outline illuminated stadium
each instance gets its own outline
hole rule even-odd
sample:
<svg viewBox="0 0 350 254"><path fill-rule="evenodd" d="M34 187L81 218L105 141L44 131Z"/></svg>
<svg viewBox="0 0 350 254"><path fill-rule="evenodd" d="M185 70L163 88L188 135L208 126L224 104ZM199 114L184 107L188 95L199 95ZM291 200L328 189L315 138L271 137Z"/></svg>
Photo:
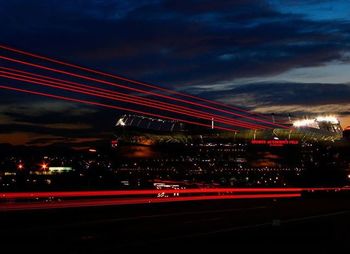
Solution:
<svg viewBox="0 0 350 254"><path fill-rule="evenodd" d="M234 131L215 130L214 123L212 128L199 127L185 124L178 121L173 121L137 115L123 115L117 121L115 135L117 140L124 143L145 145L149 145L173 143L183 143L228 142L243 141L250 142L254 140L286 140L309 141L334 141L342 138L342 130L339 120L333 116L318 116L314 118L309 118L290 120L282 122L287 128L245 129Z"/></svg>
<svg viewBox="0 0 350 254"><path fill-rule="evenodd" d="M209 186L214 184L236 186L282 186L303 185L305 181L321 181L325 179L330 180L341 174L340 179L344 179L343 169L340 159L336 161L335 157L338 152L338 145L342 142L332 142L342 138L342 130L336 117L329 116L293 120L289 118L283 122L279 118L277 123L282 123L285 128L243 129L236 131L217 130L215 126L205 128L157 118L152 118L139 115L122 115L117 121L115 128L115 138L112 142L112 146L115 150L114 156L118 162L118 168L124 172L139 172L150 175L154 174L157 182L176 179L186 180L189 185L197 181L201 181Z"/></svg>

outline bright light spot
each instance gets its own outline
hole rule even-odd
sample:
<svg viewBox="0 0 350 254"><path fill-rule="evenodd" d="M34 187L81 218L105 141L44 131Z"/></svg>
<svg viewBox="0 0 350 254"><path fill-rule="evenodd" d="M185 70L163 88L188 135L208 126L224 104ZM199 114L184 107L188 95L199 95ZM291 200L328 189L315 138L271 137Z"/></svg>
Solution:
<svg viewBox="0 0 350 254"><path fill-rule="evenodd" d="M126 125L123 118L120 118L117 123L116 125L119 126L120 125L121 126L125 126Z"/></svg>
<svg viewBox="0 0 350 254"><path fill-rule="evenodd" d="M42 163L41 168L43 169L41 170L46 170L48 168L48 164L46 163Z"/></svg>
<svg viewBox="0 0 350 254"><path fill-rule="evenodd" d="M316 128L320 128L319 123L326 122L326 123L335 124L339 124L339 120L334 116L318 116L314 119L303 119L294 121L293 124L294 127L307 127Z"/></svg>
<svg viewBox="0 0 350 254"><path fill-rule="evenodd" d="M89 152L96 153L97 150L95 149L89 149Z"/></svg>
<svg viewBox="0 0 350 254"><path fill-rule="evenodd" d="M334 116L318 116L317 118L316 116L316 121L321 122L328 122L334 124L339 124L339 120Z"/></svg>
<svg viewBox="0 0 350 254"><path fill-rule="evenodd" d="M19 165L18 163L18 169L20 169L20 170L24 168L24 166L21 162Z"/></svg>
<svg viewBox="0 0 350 254"><path fill-rule="evenodd" d="M296 127L309 127L318 128L318 125L315 119L301 119L303 120L298 120L294 122L293 121L293 126Z"/></svg>

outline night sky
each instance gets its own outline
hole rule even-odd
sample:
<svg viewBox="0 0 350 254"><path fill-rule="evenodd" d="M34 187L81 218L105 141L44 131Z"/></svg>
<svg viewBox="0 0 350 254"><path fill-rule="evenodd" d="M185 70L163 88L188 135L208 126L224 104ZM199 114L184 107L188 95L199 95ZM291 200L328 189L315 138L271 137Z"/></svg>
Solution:
<svg viewBox="0 0 350 254"><path fill-rule="evenodd" d="M256 112L300 115L321 114L335 114L340 117L343 126L350 125L350 0L312 0L306 1L284 0L234 0L228 1L186 0L135 0L131 1L89 0L0 0L0 43L29 51L140 80L199 95L204 97L245 107ZM65 102L0 90L0 143L39 145L66 143L83 148L96 141L109 139L117 114L111 110ZM2 85L6 84L6 80L0 79Z"/></svg>

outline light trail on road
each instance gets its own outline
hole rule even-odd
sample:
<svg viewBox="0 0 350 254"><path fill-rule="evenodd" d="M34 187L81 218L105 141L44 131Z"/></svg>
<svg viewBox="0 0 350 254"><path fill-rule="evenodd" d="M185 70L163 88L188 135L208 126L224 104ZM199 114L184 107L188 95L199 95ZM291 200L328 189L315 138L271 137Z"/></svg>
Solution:
<svg viewBox="0 0 350 254"><path fill-rule="evenodd" d="M199 194L218 193L222 194L233 193L237 194L242 193L299 193L303 192L330 191L349 191L350 187L317 187L313 188L308 188L209 188L187 189L170 189L132 190L112 190L90 191L63 191L41 192L7 192L0 193L0 199L21 199L44 198L54 197L56 198L63 197L61 198L92 197L101 197L124 196L156 195L161 193L166 194L172 194L176 193L183 194Z"/></svg>
<svg viewBox="0 0 350 254"><path fill-rule="evenodd" d="M39 210L67 208L93 207L100 206L106 206L129 205L144 204L163 203L192 201L217 200L242 199L257 199L294 198L301 197L301 193L289 193L285 194L252 194L230 195L217 195L201 196L179 197L165 197L159 198L155 197L151 198L126 198L122 199L120 198L96 200L73 200L57 202L51 202L41 203L37 202L31 203L13 203L7 204L0 206L0 211L6 211Z"/></svg>

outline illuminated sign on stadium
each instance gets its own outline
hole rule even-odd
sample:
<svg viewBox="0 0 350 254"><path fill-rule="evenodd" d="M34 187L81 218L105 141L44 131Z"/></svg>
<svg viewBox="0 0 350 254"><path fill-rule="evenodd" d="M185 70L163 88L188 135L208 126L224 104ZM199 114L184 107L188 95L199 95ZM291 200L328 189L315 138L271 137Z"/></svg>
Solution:
<svg viewBox="0 0 350 254"><path fill-rule="evenodd" d="M252 139L251 144L257 145L261 145L278 146L291 145L295 145L299 144L299 141L297 140L253 140Z"/></svg>

